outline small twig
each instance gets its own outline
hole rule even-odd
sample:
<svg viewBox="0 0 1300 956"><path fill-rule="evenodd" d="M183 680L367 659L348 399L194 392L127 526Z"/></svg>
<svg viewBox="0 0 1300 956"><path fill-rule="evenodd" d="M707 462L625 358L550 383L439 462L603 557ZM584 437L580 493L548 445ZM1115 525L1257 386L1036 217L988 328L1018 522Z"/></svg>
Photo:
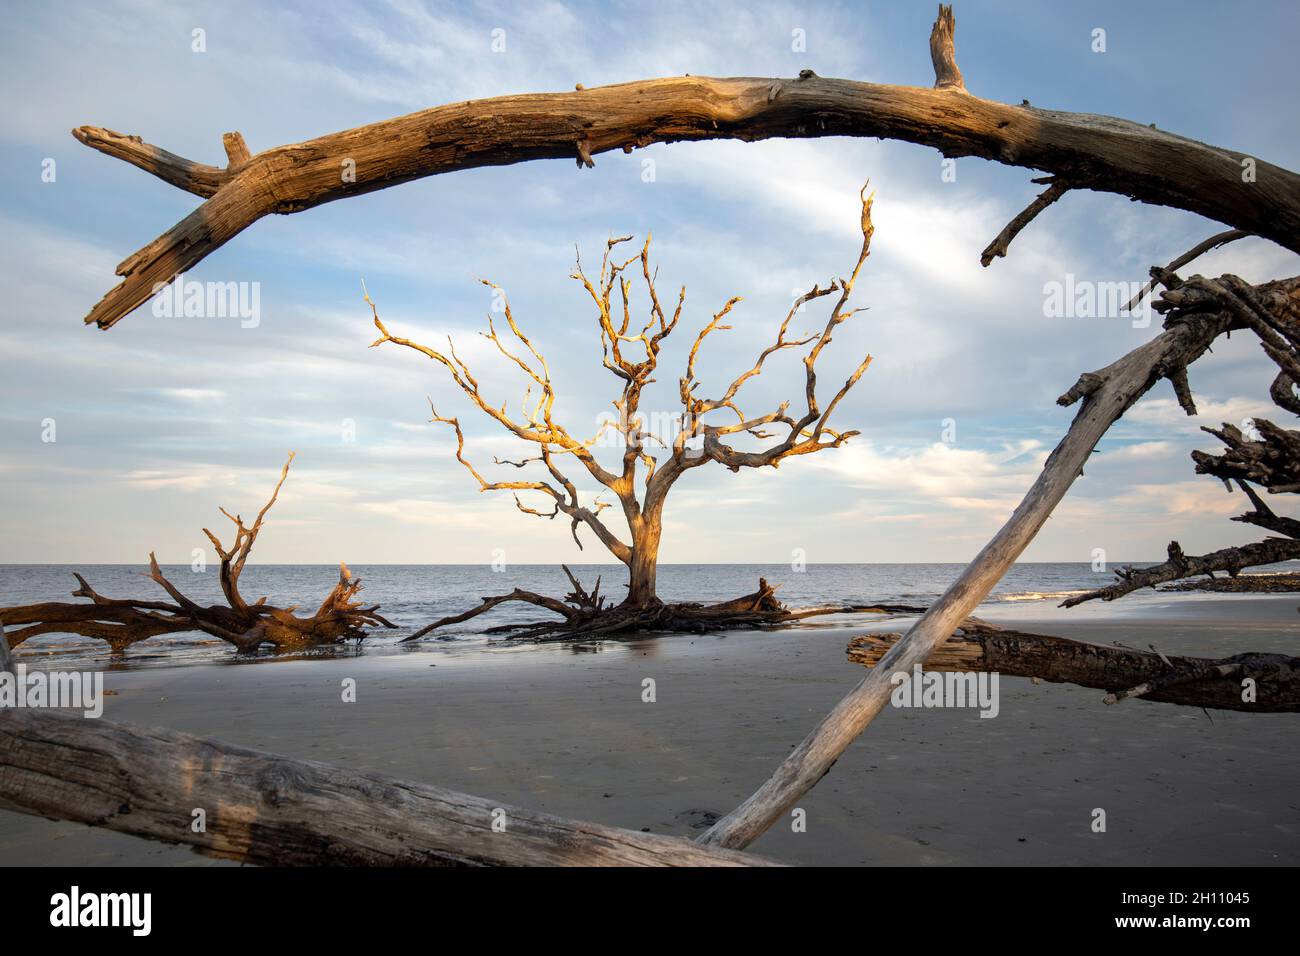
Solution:
<svg viewBox="0 0 1300 956"><path fill-rule="evenodd" d="M1242 671L1242 664L1221 664L1204 669L1151 680L1124 691L1108 694L1104 699L1104 703L1111 705L1119 703L1125 700L1144 696L1155 691L1178 685L1219 677L1230 677Z"/></svg>
<svg viewBox="0 0 1300 956"><path fill-rule="evenodd" d="M1153 266L1151 279L1125 307L1123 311L1130 312L1140 304L1142 300L1154 290L1157 285L1165 281L1165 276L1176 271L1210 250L1245 237L1252 234L1241 230L1230 230L1212 236L1173 260L1162 269Z"/></svg>
<svg viewBox="0 0 1300 956"><path fill-rule="evenodd" d="M981 266L988 267L994 258L1005 257L1011 242L1034 218L1071 188L1070 184L1060 179L1053 179L1047 189L1037 196L1024 210L1011 220L991 243L986 247L981 256Z"/></svg>

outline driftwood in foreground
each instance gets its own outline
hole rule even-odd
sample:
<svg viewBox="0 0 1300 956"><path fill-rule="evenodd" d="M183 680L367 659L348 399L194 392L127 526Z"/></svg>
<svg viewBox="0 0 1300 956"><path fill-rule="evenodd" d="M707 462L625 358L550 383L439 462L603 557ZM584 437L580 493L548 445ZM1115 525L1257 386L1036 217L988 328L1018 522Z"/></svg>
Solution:
<svg viewBox="0 0 1300 956"><path fill-rule="evenodd" d="M969 94L956 64L951 7L942 8L929 40L936 76L934 90L823 78L808 70L796 78L716 78L689 76L648 80L567 92L508 96L451 104L253 154L238 133L225 133L226 168L196 163L131 136L88 125L72 130L80 142L206 199L194 212L122 262L115 271L124 279L87 314L86 323L108 329L168 283L267 214L287 214L424 177L464 169L562 157L590 167L599 153L681 141L845 136L890 138L934 147L949 157L973 156L1050 173L1051 194L1037 200L984 252L987 265L1040 210L1068 189L1092 189L1194 212L1300 252L1300 176L1260 159L1118 118L1003 104Z"/></svg>
<svg viewBox="0 0 1300 956"><path fill-rule="evenodd" d="M295 615L296 607L281 608L268 604L265 596L250 604L239 592L239 578L260 530L285 481L295 454L290 453L272 495L251 526L245 526L240 515L220 510L235 526L235 538L228 549L209 529L203 529L221 558L219 580L228 605L201 606L188 598L165 576L151 552L148 577L166 591L172 602L108 598L98 594L80 574L74 574L79 584L72 596L88 598L90 603L47 602L31 605L0 608L0 625L7 625L10 646L17 646L33 636L52 633L76 634L105 641L116 654L137 642L162 634L198 631L223 639L242 651L252 651L264 644L293 649L363 637L370 627L396 627L377 613L378 606L365 606L355 599L363 584L341 562L339 580L310 617Z"/></svg>
<svg viewBox="0 0 1300 956"><path fill-rule="evenodd" d="M1069 683L1108 691L1107 704L1135 697L1158 702L1255 713L1300 711L1300 659L1276 654L1245 653L1219 660L1156 654L1118 646L1098 644L1008 629L971 619L931 653L922 666L928 671L995 672L1003 675L1036 678L1053 683ZM901 635L884 633L858 636L851 640L847 649L848 661L874 668L896 644ZM1254 680L1253 700L1243 700L1243 680Z"/></svg>
<svg viewBox="0 0 1300 956"><path fill-rule="evenodd" d="M777 866L763 857L703 847L684 839L559 818L428 785L250 750L159 728L145 728L47 711L0 709L0 807L49 818L83 823L168 843L187 844L207 855L261 865L519 866ZM204 830L195 832L195 809L204 811Z"/></svg>

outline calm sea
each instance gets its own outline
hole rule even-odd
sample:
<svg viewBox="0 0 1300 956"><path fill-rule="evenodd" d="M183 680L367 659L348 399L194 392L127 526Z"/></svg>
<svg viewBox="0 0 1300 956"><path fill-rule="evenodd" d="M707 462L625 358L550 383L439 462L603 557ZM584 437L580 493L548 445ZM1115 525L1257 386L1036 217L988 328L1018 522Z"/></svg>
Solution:
<svg viewBox="0 0 1300 956"><path fill-rule="evenodd" d="M760 576L779 586L778 596L790 606L880 603L924 605L936 599L963 570L964 564L816 564L796 573L789 565L706 565L660 565L657 590L664 600L718 601L754 591ZM516 587L558 597L570 591L569 584L560 566L518 565L497 572L485 565L350 565L353 573L363 577L365 602L381 604L381 613L400 628L380 633L366 642L390 643L432 621L474 607L482 596L505 593ZM109 565L0 565L0 606L75 600L69 594L77 585L72 572L78 570L102 596L167 599L165 593L146 576L144 566ZM1058 603L1063 596L1112 582L1111 572L1095 572L1088 563L1025 563L1014 566L984 603L1036 601ZM265 595L272 604L314 610L338 578L336 565L248 565L241 580L241 592L250 602ZM127 656L155 662L203 662L232 655L229 646L198 634L159 637L132 647ZM443 639L461 646L487 643L482 629L495 624L548 618L548 613L527 605L507 604L471 621L438 632ZM190 597L202 604L222 603L215 564L198 573L185 565L164 567L167 577ZM68 636L46 635L24 645L54 652L69 667L72 658L103 659L103 643ZM620 600L626 573L621 565L585 565L572 568L589 590L600 574L602 594ZM841 624L855 623L848 616L832 619ZM1300 562L1286 567L1300 570Z"/></svg>

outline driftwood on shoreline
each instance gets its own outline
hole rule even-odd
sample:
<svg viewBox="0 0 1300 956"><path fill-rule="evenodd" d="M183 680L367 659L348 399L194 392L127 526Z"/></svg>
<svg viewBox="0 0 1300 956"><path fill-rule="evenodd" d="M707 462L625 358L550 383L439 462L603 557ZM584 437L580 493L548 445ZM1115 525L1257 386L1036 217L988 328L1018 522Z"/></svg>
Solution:
<svg viewBox="0 0 1300 956"><path fill-rule="evenodd" d="M1238 318L1227 309L1182 316L1176 321L1167 321L1163 332L1103 369L1083 375L1057 402L1065 407L1079 402L1081 408L1061 441L1051 453L1032 487L1008 520L955 581L855 689L845 696L777 768L770 778L743 803L702 835L703 842L735 848L746 847L784 814L829 771L834 762L890 701L890 675L922 663L965 621L1027 547L1082 472L1095 447L1112 425L1141 397L1163 379L1186 384L1188 366L1201 357L1219 336L1237 326ZM1300 288L1300 278L1256 286L1259 296L1293 296Z"/></svg>
<svg viewBox="0 0 1300 956"><path fill-rule="evenodd" d="M246 749L161 728L145 728L52 712L0 709L0 807L49 818L73 821L172 844L186 844L207 855L253 864L284 866L779 866L760 856L704 847L685 839L560 818L429 785Z"/></svg>
<svg viewBox="0 0 1300 956"><path fill-rule="evenodd" d="M1300 519L1276 513L1259 492L1271 495L1300 493L1300 431L1283 428L1265 419L1260 418L1203 430L1223 442L1224 450L1218 455L1196 450L1191 453L1197 473L1219 478L1229 491L1241 490L1252 509L1231 519L1271 531L1274 537L1197 556L1186 555L1177 541L1169 542L1167 561L1148 568L1119 567L1115 583L1063 601L1066 608L1097 599L1112 601L1138 589L1223 572L1233 579L1245 568L1263 566L1300 558ZM1167 289L1153 306L1166 316L1165 324L1194 320L1208 313L1219 312L1232 317L1231 330L1247 330L1256 336L1263 351L1277 369L1268 394L1279 410L1300 415L1300 397L1295 390L1300 378L1300 287L1294 279L1254 287L1231 273L1212 279L1194 275L1185 281L1171 271L1173 266L1209 246L1210 240L1178 259L1167 269L1152 268L1153 280ZM1197 411L1184 373L1170 378L1179 403L1191 415ZM1203 589L1194 583L1188 589Z"/></svg>
<svg viewBox="0 0 1300 956"><path fill-rule="evenodd" d="M970 618L948 640L934 650L922 665L926 671L990 672L1107 690L1106 704L1137 697L1156 702L1256 713L1300 712L1300 658L1274 654L1244 653L1221 659L1175 656L1013 630ZM899 634L883 633L853 637L847 648L848 660L874 669L899 640ZM1252 681L1248 694L1242 683Z"/></svg>
<svg viewBox="0 0 1300 956"><path fill-rule="evenodd" d="M507 602L524 602L560 614L561 620L496 625L482 631L489 635L509 634L511 640L540 643L615 638L645 632L680 632L697 633L744 628L774 628L825 615L856 613L921 613L925 608L881 603L790 608L775 598L776 587L760 577L757 591L739 598L712 604L656 601L643 607L604 604L598 596L600 580L589 595L567 565L561 565L574 588L563 601L518 589L507 594L483 598L480 604L466 611L440 618L402 639L401 643L415 642L444 627L468 621Z"/></svg>
<svg viewBox="0 0 1300 956"><path fill-rule="evenodd" d="M1300 572L1271 574L1243 574L1227 577L1209 577L1200 579L1181 581L1163 586L1156 590L1168 592L1202 591L1230 593L1300 593Z"/></svg>
<svg viewBox="0 0 1300 956"><path fill-rule="evenodd" d="M228 549L213 532L203 529L221 559L219 578L226 605L201 606L184 595L162 572L154 554L150 554L148 577L165 590L172 602L108 598L97 593L82 575L73 573L80 585L71 594L89 599L89 603L46 602L30 605L0 608L0 625L7 626L10 646L15 647L34 636L53 633L75 634L105 641L116 654L137 642L162 634L198 631L223 639L245 653L266 644L283 649L297 649L362 637L370 627L396 627L378 614L378 606L366 606L355 599L363 584L341 562L339 580L310 617L296 615L297 606L284 608L268 604L266 596L250 603L240 594L239 579L259 532L285 481L295 454L290 452L274 490L251 526L245 526L240 515L220 510L235 526L235 538Z"/></svg>

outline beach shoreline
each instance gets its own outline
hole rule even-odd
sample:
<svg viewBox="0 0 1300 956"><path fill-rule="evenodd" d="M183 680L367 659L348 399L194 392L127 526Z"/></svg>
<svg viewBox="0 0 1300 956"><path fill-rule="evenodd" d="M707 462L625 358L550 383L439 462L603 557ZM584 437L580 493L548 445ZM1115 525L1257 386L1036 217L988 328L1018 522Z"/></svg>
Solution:
<svg viewBox="0 0 1300 956"><path fill-rule="evenodd" d="M248 747L431 783L562 816L691 837L750 793L864 673L844 658L848 639L865 630L905 630L909 619L698 636L668 635L591 646L463 647L451 644L232 667L219 664L106 670L105 718L144 725L160 725ZM781 823L754 845L755 851L792 863L842 865L1227 865L1295 865L1300 859L1300 757L1294 746L1300 715L1212 712L1135 700L1110 708L1097 690L1003 677L998 717L981 720L977 710L886 710L799 806L807 813L805 833ZM1221 656L1247 651L1296 654L1297 596L1175 594L1139 605L1089 605L1063 612L1047 601L982 605L978 616L1025 630L1190 655ZM188 850L76 825L0 811L0 865L205 865L213 862ZM356 703L342 702L343 680L356 681ZM1107 832L1091 830L1096 808L1106 810ZM643 701L645 679L654 680L655 702Z"/></svg>

